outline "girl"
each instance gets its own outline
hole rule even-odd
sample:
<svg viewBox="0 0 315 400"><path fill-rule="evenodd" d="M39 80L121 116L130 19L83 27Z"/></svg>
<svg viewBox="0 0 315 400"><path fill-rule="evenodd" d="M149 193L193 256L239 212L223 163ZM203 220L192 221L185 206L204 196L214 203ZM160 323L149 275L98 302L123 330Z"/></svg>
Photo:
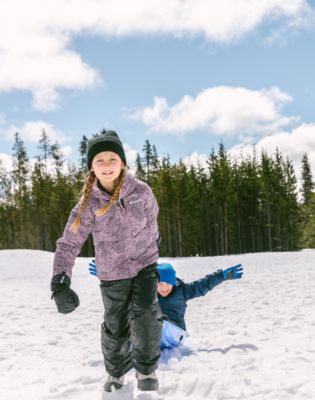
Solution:
<svg viewBox="0 0 315 400"><path fill-rule="evenodd" d="M157 276L156 265L159 257L157 243L159 237L157 221L158 207L156 200L149 186L126 172L126 158L122 144L116 132L107 131L90 140L87 145L87 164L89 171L79 202L72 211L62 237L58 240L54 260L51 288L59 312L66 313L73 311L79 304L78 296L70 289L71 274L75 259L91 231L95 247L95 256L98 267L97 275L100 280L100 286L105 309L104 318L101 328L101 341L105 367L109 375L103 389L108 392L123 387L124 375L134 366L139 390L157 390L158 382L155 372L159 362L162 321L156 298Z"/></svg>

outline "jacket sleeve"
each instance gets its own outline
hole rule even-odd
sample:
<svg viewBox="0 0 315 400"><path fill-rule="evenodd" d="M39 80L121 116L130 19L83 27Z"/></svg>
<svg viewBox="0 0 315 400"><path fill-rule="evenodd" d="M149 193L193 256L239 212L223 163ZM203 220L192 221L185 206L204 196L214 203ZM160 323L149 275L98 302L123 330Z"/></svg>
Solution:
<svg viewBox="0 0 315 400"><path fill-rule="evenodd" d="M205 295L216 286L223 282L224 278L223 279L223 274L221 270L214 273L206 275L205 277L195 281L185 284L184 284L183 288L185 299L188 300L198 297L204 296Z"/></svg>
<svg viewBox="0 0 315 400"><path fill-rule="evenodd" d="M80 225L78 231L74 234L70 229L71 225L78 214L79 208L79 202L72 210L62 236L56 243L56 250L54 255L53 270L53 276L64 272L71 278L72 274L72 270L75 260L88 236L91 233L94 222L94 216L92 212L88 207L82 212Z"/></svg>
<svg viewBox="0 0 315 400"><path fill-rule="evenodd" d="M145 205L146 210L147 224L149 228L150 233L156 241L158 245L160 238L157 219L159 208L158 204L154 195L151 188L147 185L146 202L146 207Z"/></svg>

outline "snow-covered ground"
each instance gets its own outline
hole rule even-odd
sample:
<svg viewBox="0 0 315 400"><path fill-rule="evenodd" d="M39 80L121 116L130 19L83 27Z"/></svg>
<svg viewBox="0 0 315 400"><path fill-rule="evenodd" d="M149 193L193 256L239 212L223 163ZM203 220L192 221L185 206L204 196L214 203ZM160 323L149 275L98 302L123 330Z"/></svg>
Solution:
<svg viewBox="0 0 315 400"><path fill-rule="evenodd" d="M88 274L88 258L77 258L72 286L80 296L81 306L70 315L59 315L50 296L49 287L53 254L39 251L20 250L0 251L0 269L1 279L0 304L0 400L96 400L115 399L162 400L202 399L229 400L235 399L262 400L315 399L315 251L308 251L288 253L263 253L221 257L162 259L173 263L180 277L187 281L191 281L217 269L240 263L244 265L244 275L241 281L228 281L217 287L205 297L190 301L187 313L187 326L190 335L182 351L163 352L158 371L160 389L157 393L137 392L134 371L127 373L125 389L113 394L101 393L105 375L100 345L100 325L102 321L103 307L97 279Z"/></svg>

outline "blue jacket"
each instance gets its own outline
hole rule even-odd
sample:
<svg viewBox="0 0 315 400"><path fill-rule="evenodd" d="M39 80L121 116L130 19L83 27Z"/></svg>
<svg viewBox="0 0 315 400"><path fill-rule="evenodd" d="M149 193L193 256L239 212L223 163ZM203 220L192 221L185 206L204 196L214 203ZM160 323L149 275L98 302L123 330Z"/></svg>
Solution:
<svg viewBox="0 0 315 400"><path fill-rule="evenodd" d="M158 296L158 301L163 314L167 317L168 320L175 323L184 330L186 330L185 319L185 314L187 306L187 301L194 298L203 296L205 295L216 286L224 281L222 270L217 271L217 272L207 275L203 278L189 283L185 283L179 278L176 279L176 284L173 288L172 292L166 297Z"/></svg>

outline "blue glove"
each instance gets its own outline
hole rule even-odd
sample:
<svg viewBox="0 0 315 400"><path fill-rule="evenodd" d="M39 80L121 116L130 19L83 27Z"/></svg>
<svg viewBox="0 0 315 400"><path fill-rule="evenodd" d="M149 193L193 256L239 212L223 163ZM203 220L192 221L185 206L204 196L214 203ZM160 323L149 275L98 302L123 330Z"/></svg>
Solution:
<svg viewBox="0 0 315 400"><path fill-rule="evenodd" d="M242 278L243 272L243 268L241 264L238 264L238 265L230 267L222 271L224 280L237 279L238 279Z"/></svg>
<svg viewBox="0 0 315 400"><path fill-rule="evenodd" d="M89 271L91 275L95 276L97 275L97 271L95 259L93 259L89 264Z"/></svg>

